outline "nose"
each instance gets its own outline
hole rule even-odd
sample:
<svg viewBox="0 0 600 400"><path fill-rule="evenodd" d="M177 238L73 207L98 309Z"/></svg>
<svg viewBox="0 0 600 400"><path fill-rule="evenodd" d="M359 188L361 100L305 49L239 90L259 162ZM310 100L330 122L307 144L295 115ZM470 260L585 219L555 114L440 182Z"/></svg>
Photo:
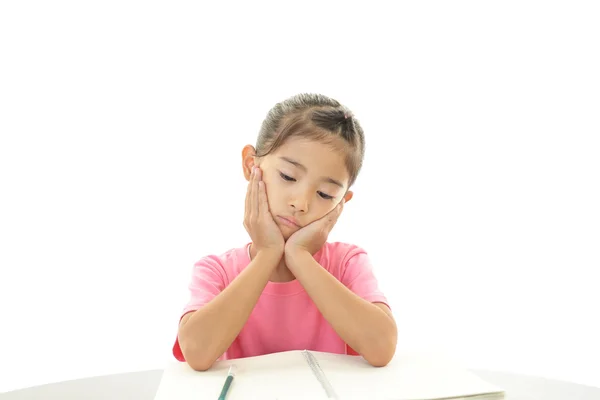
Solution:
<svg viewBox="0 0 600 400"><path fill-rule="evenodd" d="M291 201L290 200L290 205L295 212L300 212L304 213L308 212L309 206L309 194L307 190L303 192L294 194Z"/></svg>

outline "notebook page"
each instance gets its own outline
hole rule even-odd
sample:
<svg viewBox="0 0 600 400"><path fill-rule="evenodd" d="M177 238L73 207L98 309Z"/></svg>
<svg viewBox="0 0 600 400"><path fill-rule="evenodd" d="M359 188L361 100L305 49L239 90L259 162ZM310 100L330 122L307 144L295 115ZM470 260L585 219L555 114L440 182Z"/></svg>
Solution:
<svg viewBox="0 0 600 400"><path fill-rule="evenodd" d="M195 371L184 362L173 361L166 366L154 400L182 400L217 399L222 389L230 365L235 364L236 368L235 376L226 400L255 399L276 400L316 399L326 399L327 397L322 387L313 374L300 351L277 353L262 356L216 362L208 371L199 372Z"/></svg>
<svg viewBox="0 0 600 400"><path fill-rule="evenodd" d="M441 354L420 352L398 352L392 361L386 367L378 368L371 366L361 356L348 356L313 352L340 399L399 400L413 400L458 398L468 396L490 393L501 393L501 389L481 379L452 360ZM498 398L504 398L501 394Z"/></svg>

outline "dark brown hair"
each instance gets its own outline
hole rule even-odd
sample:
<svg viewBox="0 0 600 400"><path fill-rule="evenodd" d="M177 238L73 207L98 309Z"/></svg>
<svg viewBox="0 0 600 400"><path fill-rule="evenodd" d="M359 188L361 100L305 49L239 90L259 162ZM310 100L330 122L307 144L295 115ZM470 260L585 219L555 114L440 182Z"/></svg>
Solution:
<svg viewBox="0 0 600 400"><path fill-rule="evenodd" d="M320 94L307 94L303 93L294 96L276 104L268 113L261 126L256 145L256 157L263 157L279 148L289 137L300 137L318 141L331 145L333 149L345 151L346 156L346 167L350 177L348 187L353 185L361 168L364 157L365 144L363 131L359 123L348 108L331 98ZM343 148L340 148L338 139L342 139Z"/></svg>

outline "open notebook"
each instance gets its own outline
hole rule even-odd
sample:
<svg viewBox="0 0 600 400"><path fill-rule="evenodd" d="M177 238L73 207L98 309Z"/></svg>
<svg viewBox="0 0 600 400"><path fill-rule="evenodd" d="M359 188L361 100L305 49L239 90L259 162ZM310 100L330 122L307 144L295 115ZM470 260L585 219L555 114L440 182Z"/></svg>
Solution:
<svg viewBox="0 0 600 400"><path fill-rule="evenodd" d="M196 372L185 363L174 361L165 368L155 400L179 400L218 399L230 365L235 365L235 376L227 396L227 400L250 399L306 399L317 400L321 399L416 400L450 399L487 400L504 399L504 391L485 381L440 354L430 354L422 352L397 352L393 360L385 367L378 368L370 366L362 357L309 351L290 351L261 356L216 362L208 371Z"/></svg>

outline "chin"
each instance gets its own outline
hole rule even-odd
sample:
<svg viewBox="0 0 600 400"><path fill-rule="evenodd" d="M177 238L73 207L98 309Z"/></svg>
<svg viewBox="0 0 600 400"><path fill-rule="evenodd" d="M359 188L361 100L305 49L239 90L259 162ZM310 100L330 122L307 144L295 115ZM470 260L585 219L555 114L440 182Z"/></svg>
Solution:
<svg viewBox="0 0 600 400"><path fill-rule="evenodd" d="M295 229L285 225L278 225L279 228L285 241L286 241L300 228Z"/></svg>

